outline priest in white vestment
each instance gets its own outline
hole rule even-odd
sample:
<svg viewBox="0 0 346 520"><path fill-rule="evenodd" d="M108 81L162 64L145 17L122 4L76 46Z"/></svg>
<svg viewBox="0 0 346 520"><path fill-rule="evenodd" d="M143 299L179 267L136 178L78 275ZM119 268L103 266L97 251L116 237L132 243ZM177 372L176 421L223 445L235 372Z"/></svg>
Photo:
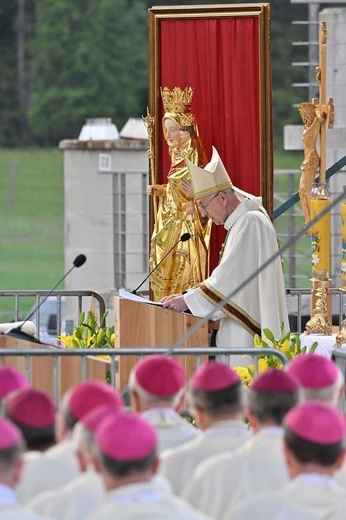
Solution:
<svg viewBox="0 0 346 520"><path fill-rule="evenodd" d="M0 417L0 516L1 520L49 520L49 518L35 513L19 503L15 490L15 486L20 476L23 466L23 462L22 455L25 448L25 441L19 428L6 418Z"/></svg>
<svg viewBox="0 0 346 520"><path fill-rule="evenodd" d="M253 338L255 334L262 336L263 328L269 328L277 339L289 330L287 308L282 267L275 229L259 198L242 191L234 186L215 148L213 148L213 157L203 170L187 161L191 176L193 194L199 205L202 215L210 217L215 225L223 225L227 231L225 243L220 255L220 263L206 280L183 295L171 295L162 300L163 306L181 312L190 310L193 315L221 321L216 338L216 347L253 347ZM217 310L218 304L225 299L224 305ZM270 265L263 267L271 258Z"/></svg>
<svg viewBox="0 0 346 520"><path fill-rule="evenodd" d="M280 488L274 493L265 493L252 497L248 497L235 508L231 507L224 512L223 520L247 520L252 517L258 520L317 520L341 520L345 518L346 504L346 487L341 486L334 478L334 474L342 464L345 456L345 420L341 413L325 403L314 401L310 401L292 409L288 414L284 422L284 442L285 456L291 479L287 484Z"/></svg>
<svg viewBox="0 0 346 520"><path fill-rule="evenodd" d="M99 508L87 520L108 520L112 518L118 518L122 520L137 520L161 518L167 520L205 520L209 517L195 510L187 503L174 495L167 484L155 478L159 462L157 454L157 434L154 428L139 415L129 412L118 411L110 414L101 421L95 433L95 438L98 450L96 454L95 462L101 474L106 491L105 499Z"/></svg>
<svg viewBox="0 0 346 520"><path fill-rule="evenodd" d="M167 477L177 495L181 495L198 464L209 457L216 454L234 450L243 444L250 436L249 427L245 424L244 413L244 391L243 384L234 370L226 364L215 361L203 365L195 372L190 380L188 397L189 403L193 410L197 425L203 433L193 440L175 448L166 451L161 454L159 472Z"/></svg>
<svg viewBox="0 0 346 520"><path fill-rule="evenodd" d="M158 449L159 453L170 448L178 446L199 436L201 432L180 415L184 400L185 394L186 372L180 363L173 359L162 355L154 355L146 357L135 365L130 373L129 382L130 399L133 410L139 413L156 429L158 436Z"/></svg>
<svg viewBox="0 0 346 520"><path fill-rule="evenodd" d="M27 506L34 511L51 517L57 520L83 520L99 507L104 497L105 489L100 474L95 471L93 460L95 450L94 433L101 420L111 412L120 408L122 403L110 405L105 405L97 407L85 414L75 426L73 432L73 441L79 463L80 475L65 485L38 495L28 502Z"/></svg>
<svg viewBox="0 0 346 520"><path fill-rule="evenodd" d="M103 381L89 380L78 384L67 391L62 400L56 418L56 433L57 444L44 452L31 451L26 454L26 464L21 478L16 489L21 502L26 503L40 493L61 487L79 476L79 467L72 436L73 429L82 416L98 406L110 404L118 405L122 404L122 397L109 385Z"/></svg>
<svg viewBox="0 0 346 520"><path fill-rule="evenodd" d="M220 454L212 457L201 463L194 472L190 482L182 496L196 508L218 520L222 518L225 510L231 504L235 505L240 500L255 493L266 490L273 491L288 481L289 475L284 459L282 422L286 413L299 402L300 396L299 385L293 377L280 370L270 369L256 377L248 390L246 415L254 431L254 435L238 449L231 453Z"/></svg>
<svg viewBox="0 0 346 520"><path fill-rule="evenodd" d="M297 356L284 368L287 372L295 377L300 382L303 399L306 401L311 400L323 401L337 408L340 402L343 397L345 386L343 379L343 375L338 365L331 358L314 353L309 352L304 355Z"/></svg>

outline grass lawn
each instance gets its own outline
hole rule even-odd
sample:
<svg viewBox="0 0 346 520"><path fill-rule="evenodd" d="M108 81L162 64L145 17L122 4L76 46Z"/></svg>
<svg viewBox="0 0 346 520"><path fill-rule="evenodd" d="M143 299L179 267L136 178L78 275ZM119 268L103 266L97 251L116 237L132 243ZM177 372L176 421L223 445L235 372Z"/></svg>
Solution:
<svg viewBox="0 0 346 520"><path fill-rule="evenodd" d="M62 275L64 270L63 233L63 154L57 149L48 150L42 149L15 149L11 150L0 150L0 290L33 289L50 289ZM6 308L2 308L3 304L0 298L0 315L6 312Z"/></svg>
<svg viewBox="0 0 346 520"><path fill-rule="evenodd" d="M300 168L300 165L303 159L304 154L303 150L299 151L288 151L279 149L274 152L274 169L289 169L291 170Z"/></svg>

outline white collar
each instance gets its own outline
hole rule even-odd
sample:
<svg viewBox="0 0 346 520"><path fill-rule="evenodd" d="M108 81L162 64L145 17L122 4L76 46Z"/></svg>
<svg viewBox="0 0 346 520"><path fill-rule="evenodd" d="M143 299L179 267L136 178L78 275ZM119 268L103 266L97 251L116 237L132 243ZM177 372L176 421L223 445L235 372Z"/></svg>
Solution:
<svg viewBox="0 0 346 520"><path fill-rule="evenodd" d="M255 201L249 199L245 199L237 206L233 212L229 215L224 224L224 226L227 231L233 226L240 216L248 212L249 211L261 211L260 207L256 203Z"/></svg>
<svg viewBox="0 0 346 520"><path fill-rule="evenodd" d="M332 475L319 473L302 473L295 476L293 480L299 482L304 482L310 485L318 487L326 487L337 490L343 488Z"/></svg>
<svg viewBox="0 0 346 520"><path fill-rule="evenodd" d="M217 421L204 430L203 435L217 436L228 435L226 436L239 435L249 436L251 435L248 428L244 422L240 420L225 420L221 421Z"/></svg>
<svg viewBox="0 0 346 520"><path fill-rule="evenodd" d="M119 487L107 493L106 500L114 504L127 504L143 502L153 502L157 501L164 496L170 493L169 488L154 477L149 481L128 484Z"/></svg>

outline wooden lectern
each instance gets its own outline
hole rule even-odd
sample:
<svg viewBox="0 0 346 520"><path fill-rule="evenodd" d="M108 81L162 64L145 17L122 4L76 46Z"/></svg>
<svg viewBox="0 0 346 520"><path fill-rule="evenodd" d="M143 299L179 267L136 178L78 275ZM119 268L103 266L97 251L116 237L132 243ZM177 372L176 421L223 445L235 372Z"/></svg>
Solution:
<svg viewBox="0 0 346 520"><path fill-rule="evenodd" d="M156 347L169 348L184 335L187 331L201 320L189 314L184 314L158 306L134 301L119 297L115 297L115 323L116 347L125 348L152 348ZM122 389L127 385L129 374L133 366L138 360L138 356L119 356L117 364L117 387ZM208 323L204 323L193 335L181 344L179 348L208 348ZM177 360L183 365L187 373L188 380L196 368L196 356L176 356ZM203 361L207 361L204 356Z"/></svg>

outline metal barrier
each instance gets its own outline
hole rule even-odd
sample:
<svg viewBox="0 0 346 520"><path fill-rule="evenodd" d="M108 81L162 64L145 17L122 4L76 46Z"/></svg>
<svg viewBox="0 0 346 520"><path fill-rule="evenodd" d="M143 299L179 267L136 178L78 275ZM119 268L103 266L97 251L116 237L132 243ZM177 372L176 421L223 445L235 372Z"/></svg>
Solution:
<svg viewBox="0 0 346 520"><path fill-rule="evenodd" d="M6 297L13 298L13 305L11 305L11 318L3 321L20 321L24 319L21 315L21 303L26 299L35 297L31 308L37 309L29 319L35 323L37 327L37 339L44 341L55 338L55 345L60 343L56 338L60 336L62 332L73 333L68 327L68 323L65 324L65 312L64 308L67 302L67 298L76 300L77 309L75 314L79 317L82 312L84 299L88 298L92 298L97 302L97 306L96 310L101 318L106 310L104 298L98 292L92 291L74 291L60 290L51 292L43 290L14 290L0 291L0 299ZM42 317L45 304L48 296L56 301L52 307L54 313L50 315L55 317L53 325L53 330L49 331L49 324L45 319L49 319L49 315ZM90 302L88 302L88 310L90 307ZM26 316L30 313L26 312Z"/></svg>
<svg viewBox="0 0 346 520"><path fill-rule="evenodd" d="M68 291L63 290L54 292L48 296L56 298L56 330L54 337L60 336L62 331L72 334L73 328L67 326L63 327L65 315L62 304L68 298L76 298L78 306L76 313L79 317L83 309L83 299L87 297L96 299L98 306L98 312L100 317L105 313L106 309L104 300L100 294L94 291ZM312 288L287 288L286 293L290 322L290 327L292 332L301 332L305 328L305 324L311 315L310 303ZM0 302L2 297L12 297L14 301L13 312L11 310L11 318L15 321L19 321L24 318L20 316L20 302L22 298L35 297L35 307L39 306L43 300L50 293L47 291L28 290L22 291L13 290L11 291L0 291ZM331 288L333 312L333 325L339 325L343 320L344 312L346 301L346 292L341 289L335 288ZM37 338L44 341L47 337L42 337L41 316L42 307L35 312L32 320L36 323L38 331ZM7 319L3 321L11 321Z"/></svg>
<svg viewBox="0 0 346 520"><path fill-rule="evenodd" d="M305 326L306 322L310 319L311 313L311 299L312 289L304 289L288 288L286 291L290 323L290 328L292 332L297 332L301 333ZM342 323L344 314L345 314L346 294L342 289L335 288L331 288L330 291L332 299L332 318L333 324L338 326Z"/></svg>
<svg viewBox="0 0 346 520"><path fill-rule="evenodd" d="M53 397L57 403L60 394L59 381L59 357L66 356L82 356L81 377L81 381L88 380L88 373L87 360L88 356L106 355L110 356L110 384L116 388L116 358L119 356L138 356L139 359L147 355L160 354L174 356L190 356L192 355L197 357L197 366L200 366L202 362L202 356L219 356L248 355L253 357L255 362L254 365L255 373L257 373L257 363L259 357L271 355L278 357L285 367L288 361L284 353L276 349L268 348L234 348L230 349L224 348L178 348L173 351L168 348L131 348L99 349L43 349L34 348L24 349L0 349L0 366L3 362L3 356L9 357L13 356L25 358L25 375L30 383L31 378L30 361L31 357L37 357L48 356L52 358L53 362Z"/></svg>

